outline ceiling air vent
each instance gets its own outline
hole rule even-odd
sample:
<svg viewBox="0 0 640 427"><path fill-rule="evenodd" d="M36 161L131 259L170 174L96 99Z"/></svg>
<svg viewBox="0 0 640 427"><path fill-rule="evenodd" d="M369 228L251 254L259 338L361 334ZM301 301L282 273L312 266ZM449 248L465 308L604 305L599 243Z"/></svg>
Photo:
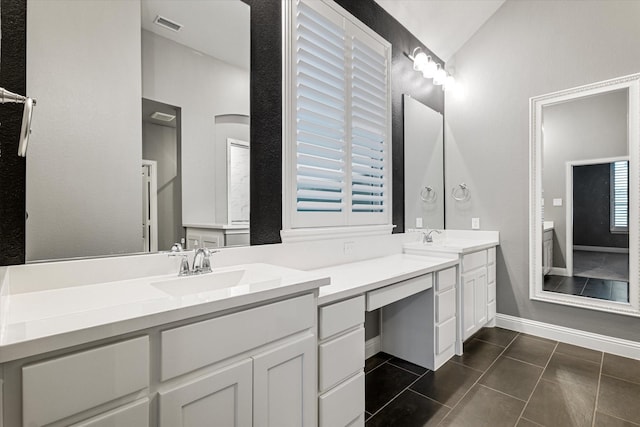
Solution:
<svg viewBox="0 0 640 427"><path fill-rule="evenodd" d="M174 115L164 113L160 112L155 112L149 116L153 119L166 122L169 122L174 120L176 116Z"/></svg>
<svg viewBox="0 0 640 427"><path fill-rule="evenodd" d="M159 15L155 17L154 23L172 31L176 32L180 31L183 26L183 25L162 16Z"/></svg>

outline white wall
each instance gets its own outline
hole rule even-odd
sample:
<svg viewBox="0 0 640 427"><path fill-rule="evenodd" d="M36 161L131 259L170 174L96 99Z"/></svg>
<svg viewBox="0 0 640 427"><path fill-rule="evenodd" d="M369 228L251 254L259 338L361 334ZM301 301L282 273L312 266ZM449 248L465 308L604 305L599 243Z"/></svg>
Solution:
<svg viewBox="0 0 640 427"><path fill-rule="evenodd" d="M566 193L566 162L628 155L627 140L628 126L627 122L628 96L627 89L574 100L544 107L542 120L544 132L543 139L543 178L542 187L544 191L544 220L554 221L554 267L566 268L566 216L567 198L574 196ZM553 206L553 199L562 199L562 206Z"/></svg>
<svg viewBox="0 0 640 427"><path fill-rule="evenodd" d="M26 209L30 217L26 223L26 261L46 259L137 252L142 249L141 214L141 186L134 183L140 183L141 135L140 3L134 0L117 2L61 0L29 0L27 6L27 92L37 100L27 161Z"/></svg>
<svg viewBox="0 0 640 427"><path fill-rule="evenodd" d="M199 224L216 223L216 169L226 164L226 157L222 158L216 148L215 116L227 114L249 115L249 71L228 64L147 31L142 30L142 66L143 80L142 97L180 107L182 112L182 184L183 224Z"/></svg>
<svg viewBox="0 0 640 427"><path fill-rule="evenodd" d="M496 13L455 56L447 65L455 67L457 76L466 89L466 98L446 95L446 117L448 124L445 135L446 182L449 187L465 180L471 190L471 200L462 206L448 199L446 214L447 228L470 229L471 217L481 217L481 229L500 230L501 244L497 256L497 311L502 313L636 341L640 340L640 319L548 303L534 302L529 299L529 205L528 201L529 97L634 73L640 71L637 42L640 38L640 1L520 1L506 1Z"/></svg>

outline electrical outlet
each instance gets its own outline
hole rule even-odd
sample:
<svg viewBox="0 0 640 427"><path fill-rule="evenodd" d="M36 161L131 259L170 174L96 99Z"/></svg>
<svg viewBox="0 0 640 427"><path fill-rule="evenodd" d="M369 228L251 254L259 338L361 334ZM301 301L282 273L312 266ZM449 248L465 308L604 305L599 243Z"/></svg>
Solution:
<svg viewBox="0 0 640 427"><path fill-rule="evenodd" d="M418 217L416 218L416 222L415 224L416 228L423 228L423 219L422 217Z"/></svg>
<svg viewBox="0 0 640 427"><path fill-rule="evenodd" d="M472 229L476 230L479 229L480 229L480 218L472 218Z"/></svg>
<svg viewBox="0 0 640 427"><path fill-rule="evenodd" d="M563 205L563 201L562 198L554 198L553 201L553 206L555 207L559 207Z"/></svg>
<svg viewBox="0 0 640 427"><path fill-rule="evenodd" d="M344 254L346 255L354 253L355 243L354 241L344 242Z"/></svg>

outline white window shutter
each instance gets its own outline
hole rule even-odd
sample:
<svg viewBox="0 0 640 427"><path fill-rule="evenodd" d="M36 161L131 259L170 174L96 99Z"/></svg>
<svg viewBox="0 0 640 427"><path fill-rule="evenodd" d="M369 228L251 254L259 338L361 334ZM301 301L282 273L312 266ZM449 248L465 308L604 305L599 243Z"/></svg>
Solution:
<svg viewBox="0 0 640 427"><path fill-rule="evenodd" d="M618 161L612 163L611 179L612 181L611 190L611 231L616 231L621 232L628 231L629 203L628 191L629 183L629 161Z"/></svg>

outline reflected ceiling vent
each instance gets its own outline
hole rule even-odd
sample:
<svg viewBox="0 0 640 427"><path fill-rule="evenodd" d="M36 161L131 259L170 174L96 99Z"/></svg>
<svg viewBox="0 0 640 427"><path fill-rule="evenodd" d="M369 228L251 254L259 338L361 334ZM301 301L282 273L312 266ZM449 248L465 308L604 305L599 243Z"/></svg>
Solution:
<svg viewBox="0 0 640 427"><path fill-rule="evenodd" d="M165 122L170 122L174 120L176 116L174 115L164 113L160 112L155 112L149 116L153 119Z"/></svg>
<svg viewBox="0 0 640 427"><path fill-rule="evenodd" d="M154 23L172 31L177 32L181 30L183 26L183 25L162 16L159 15L155 17Z"/></svg>

